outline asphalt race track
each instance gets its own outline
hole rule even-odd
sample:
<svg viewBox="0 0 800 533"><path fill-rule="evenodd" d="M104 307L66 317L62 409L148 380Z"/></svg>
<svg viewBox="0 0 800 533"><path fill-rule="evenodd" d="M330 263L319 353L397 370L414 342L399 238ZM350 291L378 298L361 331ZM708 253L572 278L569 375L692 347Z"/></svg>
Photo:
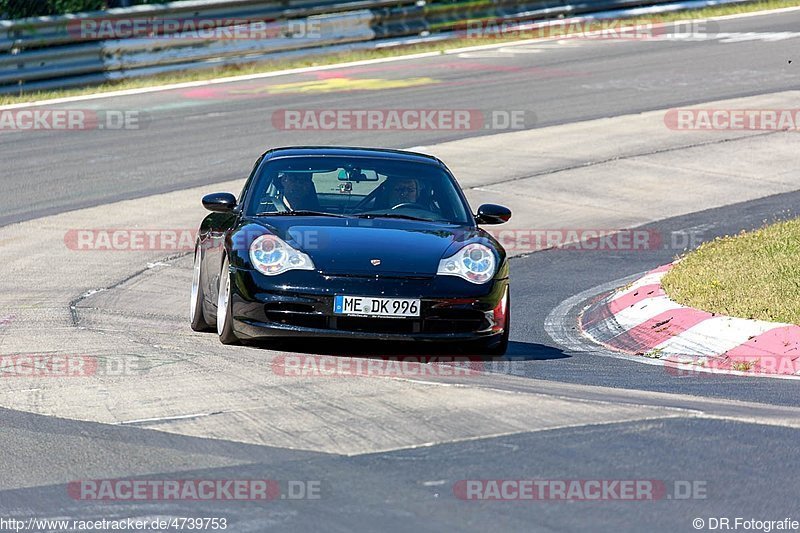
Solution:
<svg viewBox="0 0 800 533"><path fill-rule="evenodd" d="M3 223L113 201L247 176L256 154L268 146L327 143L408 147L485 134L485 130L453 132L422 131L385 133L379 138L372 132L319 132L275 130L270 123L271 112L283 109L374 109L391 108L527 110L529 127L562 124L797 88L796 14L781 14L719 22L719 31L700 41L607 41L577 40L436 57L348 69L335 75L340 79L399 80L398 89L358 90L364 84L320 83L334 75L330 71L228 85L85 102L70 107L140 111L150 117L149 127L136 131L88 131L71 137L45 131L3 138L3 180L9 180L0 204ZM777 40L769 35L787 33L794 36ZM385 81L365 87L392 86Z"/></svg>
<svg viewBox="0 0 800 533"><path fill-rule="evenodd" d="M799 215L798 131L672 131L664 122L672 108L797 109L800 10L716 21L715 34L696 40L617 41L573 40L540 42L284 76L61 104L51 108L135 111L141 119L140 129L72 131L0 131L3 194L0 198L0 248L5 266L0 285L0 354L86 354L106 362L135 361L132 371L81 377L0 379L0 446L4 475L0 477L0 516L21 519L169 519L175 517L226 517L230 531L444 531L681 531L708 530L716 519L800 520L796 494L800 411L796 380L674 373L649 361L621 357L585 340L574 327L584 303L704 241ZM516 212L507 230L635 228L654 238L644 250L533 249L511 245L512 330L509 354L468 375L291 377L280 372L287 356L317 354L359 359L410 352L414 348L344 343L287 343L263 347L222 346L213 334L192 333L186 318L192 259L188 250L76 251L67 236L71 230L113 228L192 230L202 218L201 194L217 190L237 191L256 157L269 146L323 144L417 147L442 158L460 179L474 208L482 201L506 203ZM275 128L276 113L308 109L432 109L522 112L526 126L520 130L294 131ZM282 493L273 501L99 501L75 497L76 482L101 479L184 480L277 480ZM466 480L652 480L665 491L657 501L476 501L463 498ZM291 487L306 484L320 496L291 498Z"/></svg>

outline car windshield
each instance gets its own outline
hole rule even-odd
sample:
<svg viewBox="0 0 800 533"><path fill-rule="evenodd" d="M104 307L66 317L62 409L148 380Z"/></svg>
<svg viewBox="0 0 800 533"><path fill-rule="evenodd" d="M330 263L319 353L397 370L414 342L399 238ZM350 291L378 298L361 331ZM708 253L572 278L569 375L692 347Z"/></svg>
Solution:
<svg viewBox="0 0 800 533"><path fill-rule="evenodd" d="M267 161L254 182L246 214L252 216L290 214L349 216L367 218L394 218L415 219L464 225L472 223L469 207L462 198L452 177L443 169L437 165L380 158L346 157L311 157L283 158Z"/></svg>

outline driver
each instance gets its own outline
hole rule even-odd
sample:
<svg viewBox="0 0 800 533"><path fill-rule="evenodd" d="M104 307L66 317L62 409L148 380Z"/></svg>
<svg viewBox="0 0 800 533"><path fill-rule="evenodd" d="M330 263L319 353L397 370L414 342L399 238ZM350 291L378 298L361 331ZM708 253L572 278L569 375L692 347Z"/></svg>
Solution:
<svg viewBox="0 0 800 533"><path fill-rule="evenodd" d="M401 204L418 202L419 187L417 181L412 178L395 178L388 185L388 204L390 208Z"/></svg>
<svg viewBox="0 0 800 533"><path fill-rule="evenodd" d="M282 173L278 175L279 187L282 192L284 201L291 210L319 210L319 204L311 173Z"/></svg>

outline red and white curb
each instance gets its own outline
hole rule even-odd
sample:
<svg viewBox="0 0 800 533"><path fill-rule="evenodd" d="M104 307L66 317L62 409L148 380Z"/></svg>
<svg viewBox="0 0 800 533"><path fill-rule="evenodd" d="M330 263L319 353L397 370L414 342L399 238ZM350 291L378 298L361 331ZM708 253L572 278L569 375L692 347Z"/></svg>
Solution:
<svg viewBox="0 0 800 533"><path fill-rule="evenodd" d="M646 273L642 278L599 299L585 308L579 317L579 324L583 333L594 341L609 348L661 360L667 366L679 373L700 372L751 375L800 376L800 326L796 325L723 316L680 305L670 299L663 290L661 280L674 265L668 264Z"/></svg>

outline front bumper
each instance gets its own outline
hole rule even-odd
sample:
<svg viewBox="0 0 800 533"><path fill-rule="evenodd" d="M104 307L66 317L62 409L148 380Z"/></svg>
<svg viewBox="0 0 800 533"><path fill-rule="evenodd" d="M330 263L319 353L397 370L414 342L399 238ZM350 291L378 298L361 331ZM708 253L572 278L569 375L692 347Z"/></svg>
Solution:
<svg viewBox="0 0 800 533"><path fill-rule="evenodd" d="M231 301L234 331L242 339L253 339L272 337L319 337L406 341L455 342L499 338L503 332L493 319L493 311L503 297L508 283L507 279L498 279L483 285L475 285L460 279L439 277L417 278L382 276L326 276L310 271L295 271L271 278L248 269L233 269ZM333 300L336 295L412 298L421 299L420 318L387 318L338 315L333 313Z"/></svg>

